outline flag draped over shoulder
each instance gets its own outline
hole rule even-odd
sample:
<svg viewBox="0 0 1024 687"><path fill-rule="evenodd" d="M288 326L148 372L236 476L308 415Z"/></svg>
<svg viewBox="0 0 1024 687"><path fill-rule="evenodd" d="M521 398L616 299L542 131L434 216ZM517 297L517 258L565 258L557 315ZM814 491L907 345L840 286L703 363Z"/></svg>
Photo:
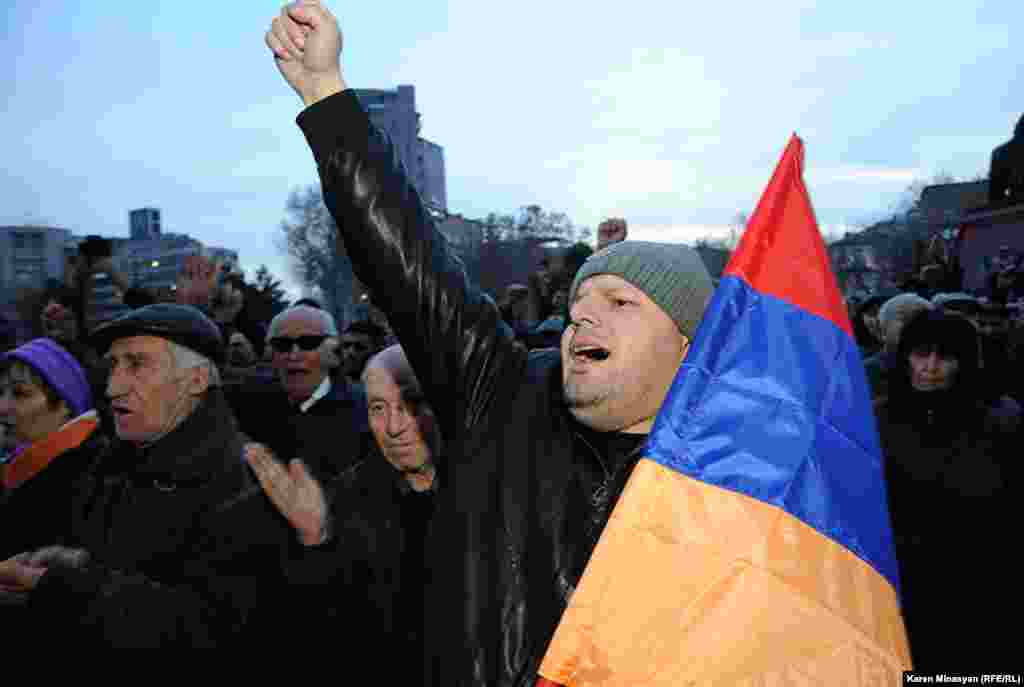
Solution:
<svg viewBox="0 0 1024 687"><path fill-rule="evenodd" d="M898 685L911 662L899 609L897 571L886 500L881 453L862 363L802 178L803 145L793 136L723 276L653 427L644 457L637 465L558 627L540 669L540 684L649 686L706 685Z"/></svg>

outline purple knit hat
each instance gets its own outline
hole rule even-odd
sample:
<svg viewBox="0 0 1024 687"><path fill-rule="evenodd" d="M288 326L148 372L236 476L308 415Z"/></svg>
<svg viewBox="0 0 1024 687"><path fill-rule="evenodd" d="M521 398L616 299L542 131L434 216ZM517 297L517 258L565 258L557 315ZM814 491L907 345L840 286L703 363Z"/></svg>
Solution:
<svg viewBox="0 0 1024 687"><path fill-rule="evenodd" d="M13 359L21 361L34 369L69 407L72 417L76 417L94 408L92 394L84 369L68 351L51 339L45 338L37 338L3 354L0 359L6 361Z"/></svg>

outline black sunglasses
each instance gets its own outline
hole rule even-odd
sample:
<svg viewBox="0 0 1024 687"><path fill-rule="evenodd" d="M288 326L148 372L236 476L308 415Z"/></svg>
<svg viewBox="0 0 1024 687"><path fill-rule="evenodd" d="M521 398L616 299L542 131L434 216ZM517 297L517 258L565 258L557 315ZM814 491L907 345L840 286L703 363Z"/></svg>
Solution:
<svg viewBox="0 0 1024 687"><path fill-rule="evenodd" d="M286 337L272 337L268 342L274 351L278 353L290 353L296 344L301 351L309 352L316 349L329 337L326 335L304 335L292 338Z"/></svg>

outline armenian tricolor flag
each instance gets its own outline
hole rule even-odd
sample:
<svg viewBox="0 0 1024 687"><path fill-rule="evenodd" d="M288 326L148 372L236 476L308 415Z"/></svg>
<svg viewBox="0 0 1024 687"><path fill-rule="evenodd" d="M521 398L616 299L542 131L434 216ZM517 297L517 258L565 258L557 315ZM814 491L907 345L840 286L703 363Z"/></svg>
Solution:
<svg viewBox="0 0 1024 687"><path fill-rule="evenodd" d="M542 663L540 684L645 686L718 685L895 685L911 664L899 606L897 574L878 437L860 356L802 178L803 144L793 136L725 272L652 430L644 459L637 465L562 619Z"/></svg>

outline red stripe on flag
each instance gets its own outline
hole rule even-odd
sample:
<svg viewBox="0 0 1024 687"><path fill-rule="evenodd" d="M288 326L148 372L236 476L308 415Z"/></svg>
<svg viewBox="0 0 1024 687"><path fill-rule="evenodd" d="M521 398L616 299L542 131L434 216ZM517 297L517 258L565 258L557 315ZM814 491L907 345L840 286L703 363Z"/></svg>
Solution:
<svg viewBox="0 0 1024 687"><path fill-rule="evenodd" d="M725 271L742 278L752 287L762 293L776 297L813 314L831 321L853 337L852 327L833 272L830 259L819 229L802 176L803 160L803 143L795 134L790 141Z"/></svg>

